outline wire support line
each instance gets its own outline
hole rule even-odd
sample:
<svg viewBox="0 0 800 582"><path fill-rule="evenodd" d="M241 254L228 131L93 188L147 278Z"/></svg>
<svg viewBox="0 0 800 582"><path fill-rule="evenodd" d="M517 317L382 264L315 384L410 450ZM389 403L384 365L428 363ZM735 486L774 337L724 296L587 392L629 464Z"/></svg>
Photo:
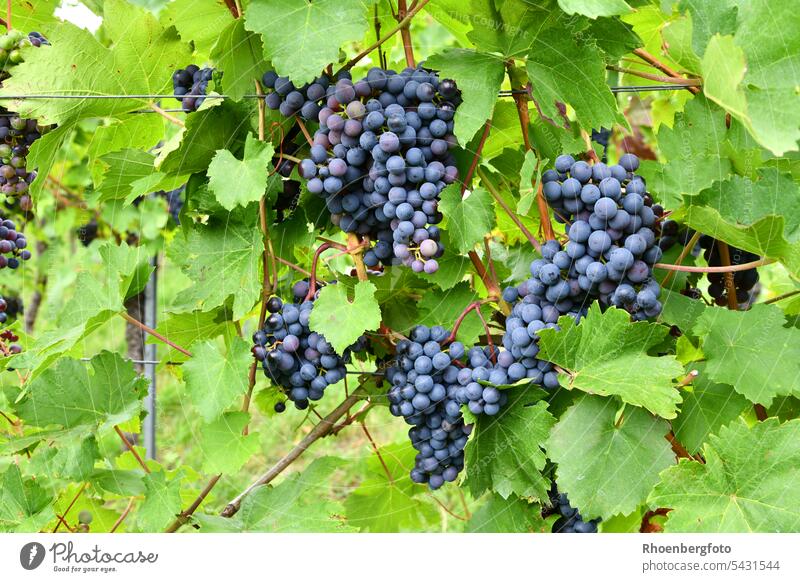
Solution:
<svg viewBox="0 0 800 582"><path fill-rule="evenodd" d="M114 99L125 100L148 99L176 99L176 95L170 94L116 94L112 95L84 94L32 94L28 95L0 95L0 101L19 100L79 99L90 99L105 100ZM609 86L610 92L625 92L658 91L689 89L696 85L668 84L662 85ZM187 94L179 97L185 97L211 99L231 99L231 96L222 94L210 94L206 95L198 94ZM530 94L529 90L502 90L498 92L498 96L503 97L519 94ZM247 99L257 99L262 97L256 94L246 94L241 97ZM167 111L183 111L182 109L166 110Z"/></svg>

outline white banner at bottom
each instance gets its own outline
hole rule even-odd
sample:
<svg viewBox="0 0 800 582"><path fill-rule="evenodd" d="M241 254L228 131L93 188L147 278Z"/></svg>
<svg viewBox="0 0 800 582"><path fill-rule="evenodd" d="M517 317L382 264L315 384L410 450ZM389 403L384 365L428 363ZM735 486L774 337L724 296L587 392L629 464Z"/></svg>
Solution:
<svg viewBox="0 0 800 582"><path fill-rule="evenodd" d="M84 580L131 581L175 579L222 580L257 576L258 581L319 579L328 582L409 582L435 579L489 582L536 581L555 576L565 580L668 580L741 581L800 580L800 534L585 535L417 534L87 534L0 534L0 581Z"/></svg>

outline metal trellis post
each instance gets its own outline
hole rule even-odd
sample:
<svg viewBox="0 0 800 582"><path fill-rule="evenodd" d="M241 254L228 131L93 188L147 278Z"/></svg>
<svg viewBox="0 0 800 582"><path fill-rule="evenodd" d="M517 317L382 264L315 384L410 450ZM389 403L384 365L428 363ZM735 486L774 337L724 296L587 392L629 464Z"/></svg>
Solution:
<svg viewBox="0 0 800 582"><path fill-rule="evenodd" d="M147 459L155 459L157 450L156 443L156 400L157 388L156 379L157 345L153 343L146 343L144 347L144 375L149 381L148 393L144 402L144 406L146 413L143 423L143 433L146 455ZM151 260L151 265L154 267L145 289L144 324L154 329L157 325L157 310L158 306L157 291L158 257L156 254Z"/></svg>

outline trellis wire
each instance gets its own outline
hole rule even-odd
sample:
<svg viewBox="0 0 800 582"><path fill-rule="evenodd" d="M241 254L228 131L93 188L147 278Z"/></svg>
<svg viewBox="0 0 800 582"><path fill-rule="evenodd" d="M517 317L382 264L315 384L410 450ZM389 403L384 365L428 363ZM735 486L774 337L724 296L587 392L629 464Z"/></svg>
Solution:
<svg viewBox="0 0 800 582"><path fill-rule="evenodd" d="M173 99L177 97L173 94L123 94L109 95L87 94L32 94L30 95L0 95L0 100L34 100L67 99L103 100L114 99L122 100L127 99ZM668 84L669 85L651 85L613 86L609 87L610 91L615 93L624 92L639 92L690 89L696 85ZM231 99L232 96L221 94L201 95L187 94L180 97L189 97L211 99ZM506 97L518 94L529 94L528 90L502 90L498 92L498 97ZM245 94L240 98L249 99L257 99L261 96L255 94Z"/></svg>

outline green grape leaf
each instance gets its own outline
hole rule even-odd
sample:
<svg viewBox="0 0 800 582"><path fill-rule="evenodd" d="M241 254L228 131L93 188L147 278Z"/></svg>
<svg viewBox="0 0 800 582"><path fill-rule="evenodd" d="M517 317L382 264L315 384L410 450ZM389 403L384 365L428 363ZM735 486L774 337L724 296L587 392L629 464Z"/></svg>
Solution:
<svg viewBox="0 0 800 582"><path fill-rule="evenodd" d="M573 318L566 316L559 319L560 330L546 329L540 332L540 358L550 361L564 369L570 388L604 396L617 395L625 402L643 407L664 418L675 418L681 397L671 381L683 373L683 368L673 355L655 357L648 355L648 350L662 342L669 330L661 325L644 322L631 323L628 312L613 308L601 313L599 305L593 304L578 326Z"/></svg>
<svg viewBox="0 0 800 582"><path fill-rule="evenodd" d="M524 388L505 391L508 395L508 403L500 415L492 417L481 416L476 422L473 436L465 449L466 484L475 497L491 489L507 499L512 494L537 499L546 499L550 484L542 472L545 468L546 460L543 448L555 420L547 409L547 404L540 401L533 405Z"/></svg>
<svg viewBox="0 0 800 582"><path fill-rule="evenodd" d="M310 317L310 328L324 336L338 354L342 354L346 348L353 344L364 332L377 330L381 321L381 310L375 297L376 287L369 281L361 281L355 285L353 301L348 300L347 290L344 285L327 285L321 289L312 309Z"/></svg>
<svg viewBox="0 0 800 582"><path fill-rule="evenodd" d="M497 493L493 493L485 504L475 511L466 525L466 531L473 533L531 533L546 532L548 529L541 515L541 506L516 497L505 499Z"/></svg>
<svg viewBox="0 0 800 582"><path fill-rule="evenodd" d="M107 170L108 160L99 159L109 153L130 149L148 150L151 146L155 146L164 135L165 127L165 120L157 115L136 114L123 116L117 119L111 119L109 123L101 125L94 130L93 138L88 145L88 153L93 181L96 185L102 183L104 174Z"/></svg>
<svg viewBox="0 0 800 582"><path fill-rule="evenodd" d="M771 305L757 304L747 311L733 311L721 309L707 310L698 320L692 331L703 339L703 351L708 359L706 368L709 378L715 382L729 385L752 402L769 405L776 395L800 395L800 338L794 329L786 328L784 314L779 308Z"/></svg>
<svg viewBox="0 0 800 582"><path fill-rule="evenodd" d="M721 426L727 424L735 419L750 406L749 402L741 395L734 391L731 386L714 382L707 376L705 363L699 363L693 366L699 373L692 383L691 389L684 393L680 414L671 422L676 437L692 455L698 452L711 433L717 434Z"/></svg>
<svg viewBox="0 0 800 582"><path fill-rule="evenodd" d="M213 101L206 101L203 106L209 103L209 107L197 111L188 116L184 127L160 150L156 165L160 171L166 174L176 174L185 175L195 173L205 173L208 167L218 150L228 150L235 155L240 153L249 129L249 122L244 120L245 111L236 103Z"/></svg>
<svg viewBox="0 0 800 582"><path fill-rule="evenodd" d="M571 503L586 517L592 518L630 513L645 501L652 488L659 480L659 472L673 464L676 459L666 438L669 428L668 423L638 408L628 406L622 411L621 418L617 420L618 407L616 401L595 396L585 395L578 399L561 417L553 429L546 446L548 455L558 466L557 477L559 489L567 492Z"/></svg>
<svg viewBox="0 0 800 582"><path fill-rule="evenodd" d="M244 499L238 517L242 525L237 531L293 533L291 532L345 532L351 530L342 522L342 504L329 498L330 481L334 472L342 466L343 460L333 457L321 457L316 459L301 473L292 474L275 487L260 487Z"/></svg>
<svg viewBox="0 0 800 582"><path fill-rule="evenodd" d="M95 183L95 191L91 196L99 203L111 200L124 200L132 193L135 183L140 180L151 176L154 172L153 164L156 157L145 151L133 149L124 149L106 154L97 159L102 168L103 172Z"/></svg>
<svg viewBox="0 0 800 582"><path fill-rule="evenodd" d="M61 0L38 0L34 3L29 0L12 0L10 9L13 15L13 23L15 29L23 31L49 31L54 26L56 26L62 22L54 13L61 4Z"/></svg>
<svg viewBox="0 0 800 582"><path fill-rule="evenodd" d="M167 480L167 474L162 470L144 475L145 495L144 500L139 507L136 515L139 528L142 532L155 532L164 530L181 510L181 499L180 490L182 478L182 473L171 480Z"/></svg>
<svg viewBox="0 0 800 582"><path fill-rule="evenodd" d="M87 364L73 359L62 358L52 367L46 370L29 384L26 395L15 406L15 413L28 424L41 427L56 425L65 428L84 426L108 428L132 418L140 410L141 400L147 392L147 381L138 375L132 364L115 353L103 351Z"/></svg>
<svg viewBox="0 0 800 582"><path fill-rule="evenodd" d="M736 1L738 21L735 27L729 27L731 11L720 11L727 29L724 33L734 33L732 38L717 34L710 38L703 56L703 76L713 79L710 86L704 82L703 88L706 95L718 103L746 126L757 142L777 155L797 150L797 142L800 137L800 98L796 89L800 84L800 56L796 39L774 34L764 24L765 20L776 23L787 30L796 30L800 24L800 13L792 6L784 3L776 4L767 0L753 0L745 2ZM712 30L702 30L701 34L708 34ZM715 22L717 30L722 24Z"/></svg>
<svg viewBox="0 0 800 582"><path fill-rule="evenodd" d="M563 14L545 5L530 2L526 0L505 0L501 3L490 0L471 0L467 10L462 10L460 16L466 22L470 23L473 29L467 35L472 44L489 53L499 53L505 61L511 58L523 58L528 53L536 35L543 29L552 26L558 26Z"/></svg>
<svg viewBox="0 0 800 582"><path fill-rule="evenodd" d="M683 204L686 197L695 195L716 181L727 179L732 167L726 144L730 138L730 132L726 129L724 115L720 108L702 96L696 96L687 103L683 112L676 114L672 128L663 123L659 128L657 135L660 151L666 159L666 163L645 160L641 163L640 172L647 180L648 188L666 208L677 208Z"/></svg>
<svg viewBox="0 0 800 582"><path fill-rule="evenodd" d="M101 459L101 455L95 435L83 435L74 437L61 443L49 464L49 474L71 480L81 482L87 480L93 472L95 461Z"/></svg>
<svg viewBox="0 0 800 582"><path fill-rule="evenodd" d="M216 63L219 70L224 71L221 81L225 94L236 100L241 100L244 95L255 93L255 79L260 81L263 74L270 67L264 59L264 53L261 38L257 35L245 30L245 23L241 18L228 22L219 34L211 54Z"/></svg>
<svg viewBox="0 0 800 582"><path fill-rule="evenodd" d="M600 17L605 17L626 14L632 11L631 7L623 0L557 0L561 9L568 14L581 14L593 19Z"/></svg>
<svg viewBox="0 0 800 582"><path fill-rule="evenodd" d="M450 242L460 252L471 251L475 244L483 240L484 235L491 230L494 225L494 209L491 194L481 186L467 193L466 197L462 198L461 189L458 184L453 184L444 189L441 195L440 210L447 218L447 231L450 237Z"/></svg>
<svg viewBox="0 0 800 582"><path fill-rule="evenodd" d="M172 94L171 78L173 71L188 62L189 53L174 29L162 27L151 13L123 0L105 0L103 30L110 43L106 46L89 32L66 22L52 28L47 36L52 46L45 45L25 51L25 61L15 67L13 76L2 83L1 95L62 94L127 95L151 95ZM152 99L93 99L89 100L53 99L16 100L6 106L25 117L38 119L42 124L63 123L77 119L112 116L146 106Z"/></svg>
<svg viewBox="0 0 800 582"><path fill-rule="evenodd" d="M200 446L203 456L203 471L212 474L219 473L234 474L260 449L257 435L253 434L243 435L243 429L247 426L250 416L245 412L230 412L223 415L215 421L203 427L200 442Z"/></svg>
<svg viewBox="0 0 800 582"><path fill-rule="evenodd" d="M0 532L37 532L55 516L51 505L52 497L35 479L23 478L19 468L13 462L1 476L0 485Z"/></svg>
<svg viewBox="0 0 800 582"><path fill-rule="evenodd" d="M426 66L439 71L440 77L455 79L462 94L463 102L455 112L455 135L462 144L467 144L484 124L492 116L497 97L505 72L503 60L498 56L467 49L447 49L440 53L430 56L426 61Z"/></svg>
<svg viewBox="0 0 800 582"><path fill-rule="evenodd" d="M230 314L223 308L218 308L208 312L196 311L188 313L167 313L156 328L158 332L180 346L188 346L200 339L212 339L230 330L233 324L229 321ZM154 343L169 350L165 359L176 362L185 361L188 357L177 350L165 345L159 340L149 336L146 343Z"/></svg>
<svg viewBox="0 0 800 582"><path fill-rule="evenodd" d="M369 457L366 464L367 477L348 497L345 502L346 513L349 524L362 530L377 533L390 533L402 531L418 531L428 524L435 522L438 518L438 513L430 502L422 500L414 496L424 491L424 487L411 482L408 472L414 465L415 450L407 443L388 445L380 449L380 460L376 454Z"/></svg>
<svg viewBox="0 0 800 582"><path fill-rule="evenodd" d="M608 61L617 61L626 54L643 45L641 38L634 31L631 25L619 19L611 18L599 18L590 22L588 28L582 31L582 35L591 36L598 47L606 53Z"/></svg>
<svg viewBox="0 0 800 582"><path fill-rule="evenodd" d="M714 237L736 247L761 255L781 260L792 273L800 276L800 191L788 175L781 174L775 169L761 169L756 180L735 176L715 184L692 199L692 204L677 214L684 223L702 232L713 233Z"/></svg>
<svg viewBox="0 0 800 582"><path fill-rule="evenodd" d="M615 100L605 80L605 64L601 54L589 43L580 44L561 27L553 27L542 31L537 37L528 56L526 67L533 89L533 95L543 115L551 119L559 119L560 115L555 102L566 103L574 108L576 116L584 127L611 127L617 123L625 125L626 121L617 109Z"/></svg>
<svg viewBox="0 0 800 582"><path fill-rule="evenodd" d="M289 76L299 86L318 77L327 64L339 62L339 49L344 44L363 37L370 23L366 16L373 13L367 10L376 0L317 0L312 3L301 0L253 0L246 9L245 22L247 29L260 34L263 38L265 52L279 74Z"/></svg>
<svg viewBox="0 0 800 582"><path fill-rule="evenodd" d="M237 397L246 394L248 387L248 377L244 372L253 361L247 342L238 337L232 337L225 354L221 351L218 343L210 340L203 340L191 345L192 357L184 363L183 369L187 392L190 399L207 423L215 420Z"/></svg>
<svg viewBox="0 0 800 582"><path fill-rule="evenodd" d="M161 19L165 25L175 26L183 42L193 42L196 51L205 55L209 54L220 38L220 31L226 28L233 19L232 14L222 2L215 2L199 3L194 0L174 0L166 5L161 15ZM227 76L228 69L220 66Z"/></svg>
<svg viewBox="0 0 800 582"><path fill-rule="evenodd" d="M143 495L145 491L144 474L142 470L96 469L89 478L90 483L101 490L113 494L126 496Z"/></svg>
<svg viewBox="0 0 800 582"><path fill-rule="evenodd" d="M718 437L713 435L702 449L706 464L682 459L679 464L662 473L661 480L649 497L650 507L671 507L665 527L666 532L700 533L775 532L795 532L800 526L800 496L796 487L786 486L800 480L800 420L793 420L782 424L774 417L749 427L742 419L720 429Z"/></svg>
<svg viewBox="0 0 800 582"><path fill-rule="evenodd" d="M263 249L262 236L255 224L237 222L233 217L228 220L214 220L205 225L194 224L188 233L178 236L168 248L168 254L182 269L184 273L192 282L192 286L180 292L174 301L184 311L202 310L207 311L222 305L233 295L233 318L238 319L245 315L260 297L260 260Z"/></svg>
<svg viewBox="0 0 800 582"><path fill-rule="evenodd" d="M229 150L219 150L208 167L209 187L219 202L226 210L231 211L237 206L246 207L249 203L258 201L263 197L267 186L267 175L274 149L271 143L258 141L254 134L248 134L245 146L243 160L238 160Z"/></svg>

